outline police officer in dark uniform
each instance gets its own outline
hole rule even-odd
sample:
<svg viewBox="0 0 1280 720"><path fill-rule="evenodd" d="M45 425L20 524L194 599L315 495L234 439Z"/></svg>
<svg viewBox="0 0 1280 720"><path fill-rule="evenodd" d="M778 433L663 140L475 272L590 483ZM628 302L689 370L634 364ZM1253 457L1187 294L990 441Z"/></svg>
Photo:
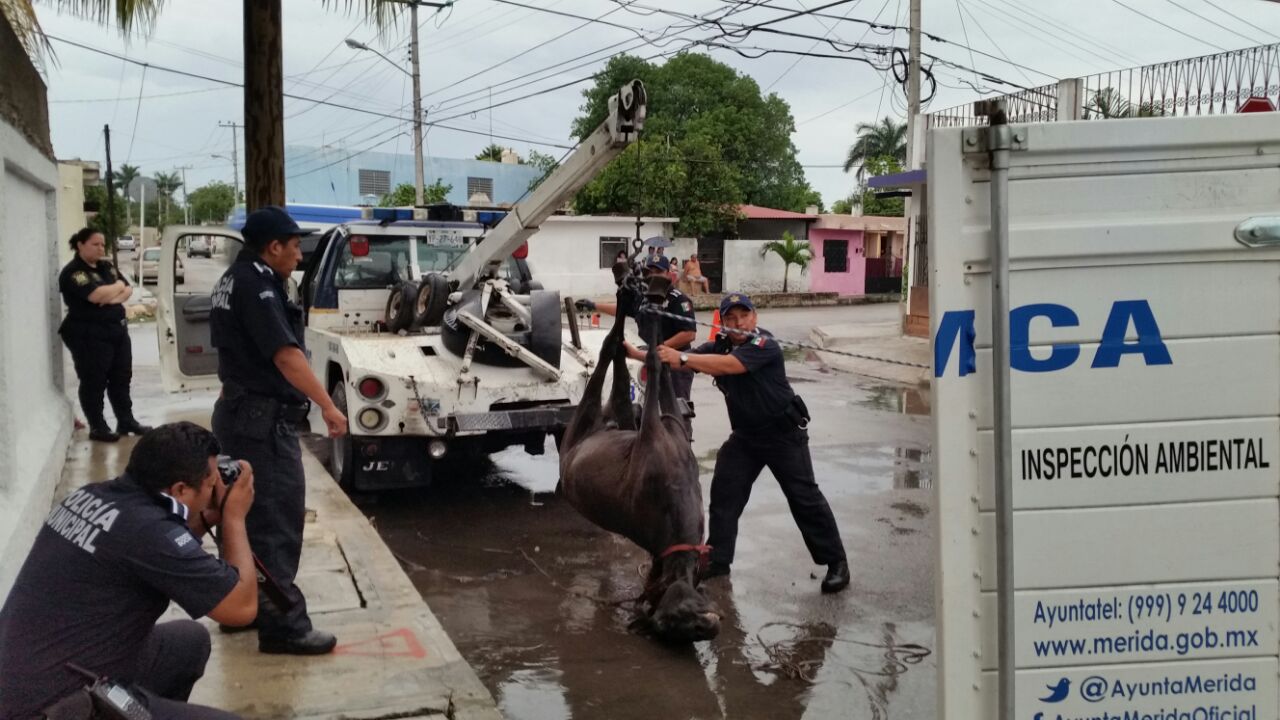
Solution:
<svg viewBox="0 0 1280 720"><path fill-rule="evenodd" d="M681 352L688 351L696 337L696 316L691 299L672 284L664 304L660 309L669 315L640 312L636 322L641 339L648 342L656 324L661 344ZM664 275L670 272L669 259L661 255L651 255L646 261L641 276L646 279L654 275ZM692 373L674 373L672 379L675 395L689 403L693 377ZM598 303L588 300L580 300L575 303L580 310L597 311L608 315L617 316L617 302L604 302ZM643 349L624 343L624 348L630 358L643 361L645 356ZM688 319L686 321L668 316L675 315Z"/></svg>
<svg viewBox="0 0 1280 720"><path fill-rule="evenodd" d="M91 440L115 443L122 434L141 435L151 428L139 424L133 415L130 388L132 369L131 346L124 307L133 292L128 282L105 258L106 250L103 233L85 227L71 237L70 245L76 256L63 268L59 276L59 288L69 312L58 330L71 355L79 382L79 400L89 426ZM118 423L114 432L104 419L104 390L110 401Z"/></svg>
<svg viewBox="0 0 1280 720"><path fill-rule="evenodd" d="M666 347L659 348L660 359L673 368L709 374L725 396L732 432L718 453L710 494L709 542L711 562L705 576L728 575L734 556L739 519L749 498L752 485L767 465L778 481L814 562L829 567L821 586L822 592L838 592L848 586L850 575L846 555L832 511L816 483L808 446L808 412L802 400L795 394L787 380L782 349L767 331L757 329L757 315L750 298L744 294L730 294L721 300L720 311L724 332L714 341L685 353Z"/></svg>
<svg viewBox="0 0 1280 720"><path fill-rule="evenodd" d="M305 514L305 482L298 431L306 422L309 399L320 406L330 437L346 433L347 420L310 368L304 349L303 310L289 299L285 282L301 260L300 238L306 234L281 207L268 206L250 213L241 232L246 246L213 289L210 317L212 344L218 348L222 394L214 406L212 428L227 453L252 463L258 476L258 499L248 517L248 529L254 552L290 601L290 607L280 608L263 598L256 623L261 653L320 654L331 652L337 641L332 634L313 629L303 595L294 582L299 567Z"/></svg>
<svg viewBox="0 0 1280 720"><path fill-rule="evenodd" d="M245 463L230 490L223 484L215 462L220 449L212 433L191 423L175 423L148 432L134 447L125 473L114 480L91 484L75 491L55 507L42 526L0 612L0 720L44 717L91 717L83 688L87 680L66 667L68 662L124 685L156 720L171 718L234 719L230 713L185 703L211 654L208 631L194 619L207 615L219 622L242 625L251 622L257 611L257 581L244 523L255 493L252 469ZM223 560L204 551L199 538L212 526L219 526ZM172 600L193 618L157 624Z"/></svg>

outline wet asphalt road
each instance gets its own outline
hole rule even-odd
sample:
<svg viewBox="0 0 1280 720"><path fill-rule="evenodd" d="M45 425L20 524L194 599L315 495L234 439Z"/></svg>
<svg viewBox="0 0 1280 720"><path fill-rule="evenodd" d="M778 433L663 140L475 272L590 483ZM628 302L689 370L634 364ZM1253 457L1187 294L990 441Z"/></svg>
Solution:
<svg viewBox="0 0 1280 720"><path fill-rule="evenodd" d="M719 638L689 647L669 647L627 631L634 612L625 601L638 595L647 557L629 542L594 527L553 492L558 472L554 448L536 458L514 447L477 466L449 468L435 488L358 499L458 647L495 696L505 716L517 720L580 718L936 718L933 622L933 537L927 393L830 372L797 350L789 353L789 376L814 413L811 444L818 479L835 512L850 557L854 581L842 595L824 596L817 589L824 569L811 563L782 495L766 469L743 518L734 574L704 585L724 618ZM721 397L705 378L695 383L695 444L706 497L717 448L729 431ZM779 336L802 339L813 322L793 310L774 320Z"/></svg>

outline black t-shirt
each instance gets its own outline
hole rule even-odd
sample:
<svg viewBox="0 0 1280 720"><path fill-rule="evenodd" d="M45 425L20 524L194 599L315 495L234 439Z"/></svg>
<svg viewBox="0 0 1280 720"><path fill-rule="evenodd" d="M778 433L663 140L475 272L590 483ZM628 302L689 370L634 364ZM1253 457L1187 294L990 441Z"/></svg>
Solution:
<svg viewBox="0 0 1280 720"><path fill-rule="evenodd" d="M104 325L120 325L126 318L124 306L120 304L100 305L90 301L88 296L99 287L111 285L120 280L129 283L107 260L99 260L95 266L90 266L77 254L62 270L59 276L59 289L69 311L61 329L65 330L68 323L100 323Z"/></svg>
<svg viewBox="0 0 1280 720"><path fill-rule="evenodd" d="M650 342L653 323L658 322L660 343L664 343L669 339L679 333L691 330L696 330L697 326L693 323L641 311L637 320L637 325L641 339L645 343ZM669 292L664 306L660 309L665 312L685 317L692 321L696 318L692 302L686 295L676 288L672 288ZM677 350L686 350L691 345L687 344Z"/></svg>
<svg viewBox="0 0 1280 720"><path fill-rule="evenodd" d="M185 506L170 497L147 493L126 476L111 481L92 484L72 493L49 514L0 612L0 720L26 718L83 685L84 679L64 667L72 661L91 671L127 682L135 681L136 662L151 629L173 600L193 618L203 617L230 593L239 581L238 570L206 552L187 527Z"/></svg>
<svg viewBox="0 0 1280 720"><path fill-rule="evenodd" d="M277 351L286 346L305 347L302 309L290 300L283 280L255 254L247 249L242 251L214 288L210 315L211 341L219 353L219 378L225 383L235 383L256 394L268 396L287 403L296 404L306 401L305 395L291 385L275 365L273 358Z"/></svg>
<svg viewBox="0 0 1280 720"><path fill-rule="evenodd" d="M784 358L781 347L766 330L756 329L760 337L735 346L723 334L714 342L707 342L689 352L693 354L730 354L737 358L748 371L743 374L718 376L715 380L717 386L725 395L731 427L735 430L744 432L776 426L795 394L786 377Z"/></svg>

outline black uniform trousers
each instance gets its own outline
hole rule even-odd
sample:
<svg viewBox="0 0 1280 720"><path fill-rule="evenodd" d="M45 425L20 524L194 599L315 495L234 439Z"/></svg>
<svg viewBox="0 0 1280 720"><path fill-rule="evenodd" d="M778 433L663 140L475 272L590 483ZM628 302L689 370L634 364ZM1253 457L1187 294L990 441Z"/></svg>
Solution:
<svg viewBox="0 0 1280 720"><path fill-rule="evenodd" d="M211 648L209 634L204 626L192 619L156 624L139 658L133 684L142 690L153 720L236 720L239 716L214 708L186 703L194 686L203 675Z"/></svg>
<svg viewBox="0 0 1280 720"><path fill-rule="evenodd" d="M295 583L301 555L305 517L305 479L297 430L282 419L269 423L261 437L246 434L251 425L238 420L239 401L230 401L223 397L216 402L212 418L212 429L222 448L223 453L250 462L255 476L255 500L246 519L246 528L251 548L294 606L282 612L260 591L257 626L260 639L284 639L304 634L313 628L307 612L305 597Z"/></svg>
<svg viewBox="0 0 1280 720"><path fill-rule="evenodd" d="M61 332L64 343L70 352L79 382L78 397L87 421L92 426L105 424L104 413L104 391L109 399L118 423L133 421L130 391L132 372L131 342L126 325L72 321L66 323Z"/></svg>
<svg viewBox="0 0 1280 720"><path fill-rule="evenodd" d="M709 534L710 560L727 566L733 562L740 517L749 499L752 487L764 467L768 467L778 482L813 560L816 564L827 565L846 559L846 555L833 514L825 497L816 483L808 446L808 435L806 430L796 428L782 432L762 435L747 435L734 431L718 452L710 493Z"/></svg>

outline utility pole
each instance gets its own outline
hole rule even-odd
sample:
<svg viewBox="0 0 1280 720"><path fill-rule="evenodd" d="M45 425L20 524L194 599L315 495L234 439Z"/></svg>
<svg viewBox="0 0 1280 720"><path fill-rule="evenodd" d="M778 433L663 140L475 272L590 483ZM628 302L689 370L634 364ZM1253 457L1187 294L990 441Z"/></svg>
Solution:
<svg viewBox="0 0 1280 720"><path fill-rule="evenodd" d="M103 211L106 217L105 226L111 236L112 253L113 257L112 265L119 268L118 255L118 239L115 235L115 219L114 208L115 194L111 153L110 130L109 125L104 124L103 130L105 147L107 199L106 206Z"/></svg>
<svg viewBox="0 0 1280 720"><path fill-rule="evenodd" d="M189 165L185 165L174 168L182 173L182 182L184 213L184 224L190 225L191 221L190 216L190 209L188 199L188 194L185 171L194 167Z"/></svg>
<svg viewBox="0 0 1280 720"><path fill-rule="evenodd" d="M233 165L233 172L234 202L237 205L240 201L239 177L238 168L238 149L237 130L243 130L245 126L231 122L219 122L219 127L230 128L232 132L233 147L231 160Z"/></svg>
<svg viewBox="0 0 1280 720"><path fill-rule="evenodd" d="M921 0L910 0L909 25L908 89L907 96L908 111L907 124L907 169L915 169L915 132L916 118L920 111L921 79Z"/></svg>
<svg viewBox="0 0 1280 720"><path fill-rule="evenodd" d="M413 1L410 5L411 33L411 43L410 47L413 100L413 140L415 160L415 207L423 206L424 202L424 161L422 149L423 118L420 79L419 31L418 24L418 3Z"/></svg>

